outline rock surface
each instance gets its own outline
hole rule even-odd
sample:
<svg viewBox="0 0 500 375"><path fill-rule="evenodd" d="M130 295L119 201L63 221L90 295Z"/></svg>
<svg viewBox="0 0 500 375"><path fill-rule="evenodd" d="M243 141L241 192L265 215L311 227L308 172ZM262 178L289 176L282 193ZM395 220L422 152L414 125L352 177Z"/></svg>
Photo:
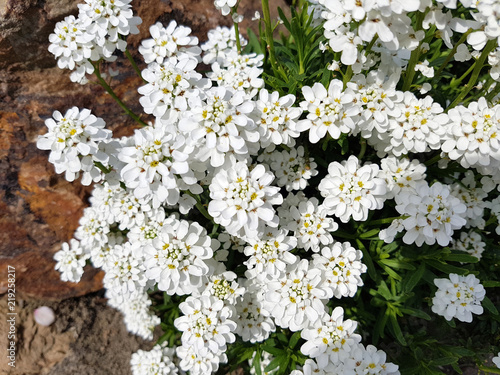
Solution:
<svg viewBox="0 0 500 375"><path fill-rule="evenodd" d="M16 289L28 296L56 300L82 295L102 288L102 273L91 269L86 272L82 281L78 284L59 282L59 272L54 270L53 254L60 248L61 244L71 238L87 201L91 189L76 183L70 184L54 172L53 166L47 162L48 152L36 149L37 136L46 132L44 121L56 110L63 112L73 106L89 108L95 115L104 119L117 137L132 133L133 123L107 93L99 87L89 85L81 86L70 81L68 71L58 70L54 57L47 51L49 34L53 32L55 24L69 14L77 14L77 4L83 1L67 0L0 0L0 294L7 291L7 265L16 268ZM142 39L149 37L149 26L159 21L167 25L172 19L191 28L200 41L205 40L207 31L219 25L229 25L231 19L222 16L213 6L213 0L134 0L134 12L143 19L139 34L128 39L131 52L139 62L136 50ZM114 82L116 93L137 113L141 113L136 89L142 84L125 59L120 58L111 66L121 72ZM246 17L240 29L245 30L260 2L255 0L244 0L239 11ZM272 2L276 5L286 6L284 0Z"/></svg>

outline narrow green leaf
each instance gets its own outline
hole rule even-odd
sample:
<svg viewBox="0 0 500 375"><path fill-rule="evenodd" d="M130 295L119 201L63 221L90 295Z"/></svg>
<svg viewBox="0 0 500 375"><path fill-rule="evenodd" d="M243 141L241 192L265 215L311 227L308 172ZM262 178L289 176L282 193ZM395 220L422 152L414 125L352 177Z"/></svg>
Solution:
<svg viewBox="0 0 500 375"><path fill-rule="evenodd" d="M389 316L390 327L392 328L394 335L398 341L401 345L406 346L407 344L402 332L396 316L394 311Z"/></svg>
<svg viewBox="0 0 500 375"><path fill-rule="evenodd" d="M287 29L287 30L291 31L291 27L290 24L283 11L279 6L278 8L278 13L280 18L283 22L283 24Z"/></svg>
<svg viewBox="0 0 500 375"><path fill-rule="evenodd" d="M415 270L415 267L409 263L395 259L385 259L381 260L381 262L388 266L392 268L400 269Z"/></svg>
<svg viewBox="0 0 500 375"><path fill-rule="evenodd" d="M405 277L402 284L403 284L403 289L405 293L408 293L412 291L418 283L424 274L425 270L425 263L421 263L420 265L415 272L409 272Z"/></svg>
<svg viewBox="0 0 500 375"><path fill-rule="evenodd" d="M408 315L409 315L431 321L431 317L426 313L420 310L413 308L409 307L405 307L405 308L402 307L398 309L400 310L400 311Z"/></svg>
<svg viewBox="0 0 500 375"><path fill-rule="evenodd" d="M373 229L369 231L361 234L358 236L363 239L368 238L378 235L378 234L380 231L380 229Z"/></svg>
<svg viewBox="0 0 500 375"><path fill-rule="evenodd" d="M468 273L469 272L468 270L463 268L450 265L433 259L428 259L427 258L426 263L432 267L438 270L448 274L453 273L455 273L459 275L464 275Z"/></svg>
<svg viewBox="0 0 500 375"><path fill-rule="evenodd" d="M481 281L482 285L485 287L500 287L500 281L494 281L490 280L488 281Z"/></svg>
<svg viewBox="0 0 500 375"><path fill-rule="evenodd" d="M283 357L276 357L266 366L264 370L266 373L277 368L277 367L281 367L280 365L283 361Z"/></svg>
<svg viewBox="0 0 500 375"><path fill-rule="evenodd" d="M490 299L489 298L485 296L482 302L482 306L486 309L492 314L495 315L499 315L499 313L497 309Z"/></svg>
<svg viewBox="0 0 500 375"><path fill-rule="evenodd" d="M429 365L440 366L451 365L449 364L455 363L459 360L458 359L457 357L442 357L444 358L435 359L429 362Z"/></svg>
<svg viewBox="0 0 500 375"><path fill-rule="evenodd" d="M276 357L283 355L284 351L285 350L281 349L267 345L267 344L261 346L261 349L271 354Z"/></svg>
<svg viewBox="0 0 500 375"><path fill-rule="evenodd" d="M442 259L448 261L452 261L466 263L476 263L480 260L478 258L464 253L460 254L458 253L451 253L443 256Z"/></svg>
<svg viewBox="0 0 500 375"><path fill-rule="evenodd" d="M254 368L256 375L262 375L261 362L261 352L260 348L258 348L255 355L252 365Z"/></svg>
<svg viewBox="0 0 500 375"><path fill-rule="evenodd" d="M301 331L296 331L291 337L289 343L289 347L293 350L299 341L301 337Z"/></svg>
<svg viewBox="0 0 500 375"><path fill-rule="evenodd" d="M394 279L401 281L402 279L403 278L392 269L384 265L383 263L384 259L377 261L381 267L388 275Z"/></svg>

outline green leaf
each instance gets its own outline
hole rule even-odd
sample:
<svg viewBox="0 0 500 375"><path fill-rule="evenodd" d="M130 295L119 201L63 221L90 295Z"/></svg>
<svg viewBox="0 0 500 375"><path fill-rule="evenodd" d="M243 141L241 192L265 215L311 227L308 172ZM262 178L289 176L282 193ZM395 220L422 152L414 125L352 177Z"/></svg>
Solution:
<svg viewBox="0 0 500 375"><path fill-rule="evenodd" d="M280 349L266 344L261 346L261 349L271 354L276 357L283 355L284 351L283 349Z"/></svg>
<svg viewBox="0 0 500 375"><path fill-rule="evenodd" d="M444 349L452 353L456 354L461 357L474 356L475 354L475 352L467 349L463 347L453 346L445 346Z"/></svg>
<svg viewBox="0 0 500 375"><path fill-rule="evenodd" d="M496 281L490 280L488 281L481 281L482 285L485 287L500 287L500 281Z"/></svg>
<svg viewBox="0 0 500 375"><path fill-rule="evenodd" d="M407 343L404 337L399 324L396 317L395 312L391 312L389 316L390 327L392 328L394 335L398 341L401 345L405 346L408 344Z"/></svg>
<svg viewBox="0 0 500 375"><path fill-rule="evenodd" d="M385 336L385 327L388 320L389 315L389 311L387 309L384 311L381 310L376 321L373 332L373 344L376 345L379 339L380 338L384 338Z"/></svg>
<svg viewBox="0 0 500 375"><path fill-rule="evenodd" d="M448 261L452 261L466 263L476 263L480 260L478 258L464 253L451 253L443 256L442 259Z"/></svg>
<svg viewBox="0 0 500 375"><path fill-rule="evenodd" d="M283 21L283 25L287 28L287 30L291 31L291 27L290 24L283 11L280 7L277 8L280 19Z"/></svg>
<svg viewBox="0 0 500 375"><path fill-rule="evenodd" d="M431 321L431 317L426 313L420 310L414 308L408 307L402 308L404 307L400 307L399 309L400 311L409 315Z"/></svg>
<svg viewBox="0 0 500 375"><path fill-rule="evenodd" d="M469 270L459 267L453 266L436 260L430 259L426 259L426 263L432 267L447 274L454 273L458 274L459 275L464 275L470 272L469 271Z"/></svg>
<svg viewBox="0 0 500 375"><path fill-rule="evenodd" d="M264 370L265 372L269 372L272 370L276 369L277 367L281 367L281 364L285 358L281 357L276 357L266 366Z"/></svg>
<svg viewBox="0 0 500 375"><path fill-rule="evenodd" d="M497 309L490 299L489 298L485 296L482 302L482 306L486 309L492 314L495 315L499 315L499 313Z"/></svg>
<svg viewBox="0 0 500 375"><path fill-rule="evenodd" d="M405 277L402 283L404 292L407 293L411 292L415 287L421 279L424 274L426 268L425 267L425 263L421 263L420 265L415 272L409 272Z"/></svg>
<svg viewBox="0 0 500 375"><path fill-rule="evenodd" d="M261 362L261 350L258 348L255 355L252 365L254 367L256 375L262 375Z"/></svg>
<svg viewBox="0 0 500 375"><path fill-rule="evenodd" d="M380 231L380 229L373 229L369 231L361 234L360 233L359 237L365 239L365 238L369 238L377 235Z"/></svg>
<svg viewBox="0 0 500 375"><path fill-rule="evenodd" d="M440 366L451 365L449 364L455 363L459 360L458 359L457 357L444 357L442 358L436 359L429 362L429 365Z"/></svg>
<svg viewBox="0 0 500 375"><path fill-rule="evenodd" d="M394 279L401 281L402 279L403 278L392 269L388 267L383 264L384 259L382 259L377 261L381 267L388 275Z"/></svg>
<svg viewBox="0 0 500 375"><path fill-rule="evenodd" d="M295 348L295 347L299 341L301 337L301 333L300 331L296 331L291 337L289 342L289 346L291 349Z"/></svg>
<svg viewBox="0 0 500 375"><path fill-rule="evenodd" d="M392 268L400 269L415 270L415 267L409 263L395 259L384 259L379 261Z"/></svg>

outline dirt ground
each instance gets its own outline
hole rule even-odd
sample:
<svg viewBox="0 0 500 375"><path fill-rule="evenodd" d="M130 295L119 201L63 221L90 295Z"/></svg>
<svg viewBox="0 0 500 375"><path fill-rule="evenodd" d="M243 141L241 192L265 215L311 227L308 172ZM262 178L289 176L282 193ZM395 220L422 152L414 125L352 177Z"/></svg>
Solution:
<svg viewBox="0 0 500 375"><path fill-rule="evenodd" d="M101 292L81 297L69 299L58 302L51 302L40 300L26 299L16 296L16 335L17 335L15 368L8 366L7 351L9 326L4 312L7 312L7 295L0 296L0 309L2 317L0 321L0 375L126 375L131 374L129 362L132 354L139 349L150 350L155 343L144 340L127 332L121 313L108 306ZM52 308L56 316L55 322L49 327L40 326L34 321L33 310L44 305Z"/></svg>

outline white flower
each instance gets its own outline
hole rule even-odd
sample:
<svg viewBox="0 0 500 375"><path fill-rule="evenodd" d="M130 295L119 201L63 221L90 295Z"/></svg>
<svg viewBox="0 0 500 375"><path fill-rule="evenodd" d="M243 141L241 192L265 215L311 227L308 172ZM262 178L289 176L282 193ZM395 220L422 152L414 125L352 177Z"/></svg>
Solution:
<svg viewBox="0 0 500 375"><path fill-rule="evenodd" d="M434 68L431 66L429 66L429 61L425 60L424 62L416 64L415 66L415 70L420 71L422 74L423 75L428 78L433 78L434 76Z"/></svg>
<svg viewBox="0 0 500 375"><path fill-rule="evenodd" d="M216 8L216 9L220 10L223 16L224 16L228 15L231 11L231 7L232 8L237 4L237 0L214 0L214 4Z"/></svg>
<svg viewBox="0 0 500 375"><path fill-rule="evenodd" d="M498 356L493 357L492 360L493 364L495 364L497 368L500 368L500 352L496 355Z"/></svg>
<svg viewBox="0 0 500 375"><path fill-rule="evenodd" d="M351 217L357 221L365 221L368 217L368 210L381 209L386 198L386 182L382 179L377 177L379 170L378 164L366 164L360 167L360 162L355 156L351 155L348 160L341 163L335 162L330 163L328 170L328 174L320 183L318 187L321 195L326 198L322 204L344 223L349 221Z"/></svg>
<svg viewBox="0 0 500 375"><path fill-rule="evenodd" d="M312 199L300 201L297 206L291 206L289 209L290 220L286 226L286 228L294 232L294 236L298 238L298 247L315 252L319 252L321 246L325 246L334 242L333 238L330 233L338 230L338 224L331 219L326 217L328 213L324 205L319 205L317 198L310 198Z"/></svg>
<svg viewBox="0 0 500 375"><path fill-rule="evenodd" d="M338 368L338 373L353 375L355 374L386 375L399 375L400 373L397 365L386 361L386 353L382 350L378 350L374 345L367 345L366 348L360 343L350 351L348 359L344 360L343 365Z"/></svg>
<svg viewBox="0 0 500 375"><path fill-rule="evenodd" d="M325 304L328 297L328 291L323 285L321 271L313 267L306 259L302 260L288 267L286 276L278 280L269 282L266 285L268 289L265 296L266 302L265 306L275 320L275 324L283 328L288 328L292 331L297 331L305 329L321 319L325 312Z"/></svg>
<svg viewBox="0 0 500 375"><path fill-rule="evenodd" d="M213 256L213 250L217 248L218 244L216 240L211 240L205 229L195 222L191 223L184 220L174 220L164 227L157 237L153 239L151 245L147 245L144 249L144 257L145 275L150 279L158 283L158 289L166 292L170 295L176 294L180 295L193 293L193 289L199 288L202 283L201 277L209 274L209 268L205 261Z"/></svg>
<svg viewBox="0 0 500 375"><path fill-rule="evenodd" d="M248 260L244 262L248 269L245 274L249 279L254 278L264 282L269 279L277 279L284 275L287 264L293 264L298 258L290 252L297 244L297 240L295 237L287 236L288 231L284 230L271 229L265 232L263 238L257 238L249 239L249 246L246 246L244 250L245 255L249 256Z"/></svg>
<svg viewBox="0 0 500 375"><path fill-rule="evenodd" d="M265 307L264 291L261 285L249 281L244 286L248 289L240 302L236 304L237 316L236 320L237 326L236 334L240 335L243 341L249 341L252 343L261 342L267 339L271 333L275 331L276 328L273 320L270 315L270 313Z"/></svg>
<svg viewBox="0 0 500 375"><path fill-rule="evenodd" d="M54 164L57 173L65 172L65 178L69 181L74 181L83 169L84 175L81 184L88 185L94 180L99 180L101 176L101 172L94 164L94 162L101 162L105 165L107 164L109 157L99 149L99 143L111 138L111 131L104 128L106 124L102 119L92 115L90 110L86 109L80 111L77 107L73 107L66 112L64 116L58 111L53 112L53 118L48 119L44 122L48 128L48 132L44 135L39 136L37 142L37 148L45 150L51 150L48 161Z"/></svg>
<svg viewBox="0 0 500 375"><path fill-rule="evenodd" d="M209 352L203 355L199 354L193 346L189 345L190 346L178 346L176 349L176 354L180 360L179 367L185 371L189 371L189 375L204 375L213 373L217 371L219 367L219 363L227 363L227 356L223 353L218 353L216 354Z"/></svg>
<svg viewBox="0 0 500 375"><path fill-rule="evenodd" d="M86 32L86 28L82 24L80 19L71 15L66 17L63 21L58 22L55 27L54 33L49 35L50 44L48 49L57 59L57 64L60 69L66 69L74 70L77 64L89 59L94 60L99 60L99 55L94 52L92 48L93 46L91 42L93 37Z"/></svg>
<svg viewBox="0 0 500 375"><path fill-rule="evenodd" d="M333 311L331 315L325 313L321 320L317 321L311 328L304 329L300 336L305 339L306 343L302 345L301 350L303 354L315 359L319 368L325 368L329 362L335 363L348 357L349 353L353 347L361 341L361 336L354 333L358 323L349 319L343 320L344 311L342 307L336 307Z"/></svg>
<svg viewBox="0 0 500 375"><path fill-rule="evenodd" d="M453 249L460 250L466 252L480 260L481 256L485 249L486 244L482 240L482 238L480 234L473 231L467 232L460 232L460 238L453 241L451 248Z"/></svg>
<svg viewBox="0 0 500 375"><path fill-rule="evenodd" d="M200 295L213 296L221 300L232 310L238 303L245 292L245 288L237 281L236 282L237 276L233 271L227 271L223 263L219 263L212 275L204 278L204 283L198 290L194 291L192 295L196 297Z"/></svg>
<svg viewBox="0 0 500 375"><path fill-rule="evenodd" d="M114 0L86 0L85 4L79 4L79 17L89 33L94 36L93 43L100 47L100 53L105 59L110 59L116 48L123 52L126 48L126 41L119 37L139 33L137 26L143 22L139 17L134 17L130 3L133 0L122 0L118 1Z"/></svg>
<svg viewBox="0 0 500 375"><path fill-rule="evenodd" d="M208 206L208 212L213 217L215 222L224 226L230 235L255 237L265 224L274 228L278 225L279 220L272 205L281 204L283 200L278 187L270 186L274 178L273 174L266 171L264 165L257 165L250 171L245 163L239 161L229 170L220 170L214 177L209 187L211 200Z"/></svg>
<svg viewBox="0 0 500 375"><path fill-rule="evenodd" d="M288 151L281 151L276 150L269 154L263 154L259 157L258 161L266 161L275 174L277 179L276 184L281 187L285 187L287 191L298 190L302 190L306 188L308 180L319 173L316 169L317 165L314 161L314 159L304 155L305 153L303 145Z"/></svg>
<svg viewBox="0 0 500 375"><path fill-rule="evenodd" d="M291 147L296 144L294 138L298 137L300 133L296 129L296 121L302 113L302 109L292 106L296 99L294 95L288 95L280 97L277 91L270 93L264 88L259 91L259 96L256 102L255 120L260 134L260 142L262 149L272 145L277 145L284 144Z"/></svg>
<svg viewBox="0 0 500 375"><path fill-rule="evenodd" d="M146 113L151 114L158 118L162 118L170 122L175 122L183 112L189 109L189 99L199 95L199 90L195 87L200 83L201 87L207 84L201 82L202 75L194 71L198 63L195 59L186 57L175 63L175 64L168 62L161 65L155 62L151 64L142 73L143 79L148 83L138 88L138 92L143 95L139 100Z"/></svg>
<svg viewBox="0 0 500 375"><path fill-rule="evenodd" d="M132 372L133 375L160 375L177 374L178 370L173 361L173 357L175 352L175 348L170 348L160 345L156 345L149 351L138 350L136 353L132 354L130 363Z"/></svg>
<svg viewBox="0 0 500 375"><path fill-rule="evenodd" d="M379 150L391 153L398 156L411 152L416 153L426 152L430 150L435 150L440 148L448 121L448 115L443 113L442 107L429 96L423 99L419 99L408 90L404 94L403 102L399 104L401 107L401 115L395 118L396 122L390 122L391 126L387 134L388 142L383 142L380 147L374 146Z"/></svg>
<svg viewBox="0 0 500 375"><path fill-rule="evenodd" d="M476 102L470 103L468 107L458 106L450 110L448 114L450 121L446 133L446 138L441 147L442 151L452 160L456 160L465 168L476 167L487 167L491 169L500 167L500 143L498 139L499 130L500 106L489 107L485 98L481 98Z"/></svg>
<svg viewBox="0 0 500 375"><path fill-rule="evenodd" d="M476 187L476 183L474 173L469 169L465 174L465 178L461 179L461 183L457 182L451 186L451 194L460 199L461 202L466 205L467 209L464 216L467 221L466 227L477 227L484 230L485 221L483 220L484 210L487 206L487 202L484 202L483 199L487 198L487 193L484 192L482 188Z"/></svg>
<svg viewBox="0 0 500 375"><path fill-rule="evenodd" d="M216 28L209 31L207 35L208 39L201 47L204 52L203 63L209 65L216 61L223 66L228 53L236 50L236 39L234 27L230 28L217 26ZM240 42L242 47L246 46L247 42L240 34Z"/></svg>
<svg viewBox="0 0 500 375"><path fill-rule="evenodd" d="M153 199L153 207L157 208L160 204L165 202L170 205L178 204L181 190L197 188L193 193L201 193L195 177L187 161L191 148L185 145L185 140L183 136L170 133L166 127L158 125L155 127L136 130L134 137L134 145L123 147L117 157L127 165L121 170L121 176L126 186L134 191L134 195L138 198Z"/></svg>
<svg viewBox="0 0 500 375"><path fill-rule="evenodd" d="M337 298L346 297L353 297L357 291L358 287L363 286L363 282L361 278L361 274L367 271L367 267L360 261L363 255L361 251L353 248L349 242L341 243L337 242L327 247L322 248L321 254L313 254L313 264L319 269L323 271L326 285L331 291L331 295Z"/></svg>
<svg viewBox="0 0 500 375"><path fill-rule="evenodd" d="M243 161L249 153L249 145L258 141L259 135L254 122L249 116L254 109L254 103L246 99L244 92L224 87L213 87L206 92L207 99L203 101L196 97L192 99L190 117L182 118L179 123L179 128L183 133L188 133L192 141L196 142L199 150L195 157L203 162L210 160L210 164L214 167L221 167L227 159L227 153L232 152Z"/></svg>
<svg viewBox="0 0 500 375"><path fill-rule="evenodd" d="M176 21L172 19L166 29L159 21L149 28L152 39L143 40L139 47L139 51L143 56L146 63L156 62L161 65L167 59L180 59L183 57L191 56L197 58L201 53L201 48L198 47L198 38L190 36L191 30L189 27L178 25Z"/></svg>
<svg viewBox="0 0 500 375"><path fill-rule="evenodd" d="M142 290L128 293L119 293L115 290L108 289L106 292L106 296L108 299L108 304L121 312L124 316L124 321L128 331L141 337L146 340L152 340L155 327L161 323L161 319L149 310L152 303L149 298L148 293Z"/></svg>
<svg viewBox="0 0 500 375"><path fill-rule="evenodd" d="M404 190L399 193L396 197L396 210L403 216L407 218L394 220L389 229L380 231L380 238L387 242L393 242L395 234L403 230L407 230L403 238L403 243L410 244L415 243L418 247L425 243L432 246L437 241L440 246L447 246L452 239L453 231L462 228L466 223L464 216L467 207L457 198L451 195L449 187L438 182L429 187L427 183L423 181L416 186L416 191Z"/></svg>
<svg viewBox="0 0 500 375"><path fill-rule="evenodd" d="M57 262L55 269L62 273L60 276L62 281L79 282L84 272L84 268L86 261L89 257L88 254L84 253L80 244L77 240L71 239L69 244L65 242L62 244L62 248L54 256L54 258Z"/></svg>
<svg viewBox="0 0 500 375"><path fill-rule="evenodd" d="M103 265L103 270L106 272L103 281L105 287L111 295L116 294L120 294L125 295L143 291L144 287L146 286L147 280L145 273L144 261L142 254L135 252L131 242L126 242L122 245L114 245L113 252Z"/></svg>
<svg viewBox="0 0 500 375"><path fill-rule="evenodd" d="M179 305L179 308L184 315L174 320L174 326L183 333L181 339L184 346L192 345L196 353L201 356L205 356L210 352L215 354L226 351L226 343L231 343L235 341L235 337L232 332L236 330L236 323L228 318L231 313L229 308L224 306L224 302L215 297L201 296L197 298L193 297L189 297Z"/></svg>
<svg viewBox="0 0 500 375"><path fill-rule="evenodd" d="M472 274L465 276L460 276L456 274L450 274L448 279L435 279L434 283L438 288L432 302L432 311L437 314L445 317L446 320L450 320L454 317L463 322L472 322L473 318L472 314L480 315L484 312L481 303L485 296L485 290L478 279Z"/></svg>
<svg viewBox="0 0 500 375"><path fill-rule="evenodd" d="M457 48L454 58L457 61L462 62L470 60L472 57L471 52L470 54L468 47L464 44L462 44L457 47Z"/></svg>
<svg viewBox="0 0 500 375"><path fill-rule="evenodd" d="M425 180L426 174L426 166L415 159L410 161L408 158L397 158L394 156L390 156L381 160L381 169L378 175L378 177L385 179L388 188L387 197L388 199L398 195L402 190L409 189L414 191L418 183Z"/></svg>
<svg viewBox="0 0 500 375"><path fill-rule="evenodd" d="M352 90L348 87L344 92L342 81L335 79L329 83L328 91L321 83L315 83L312 87L304 86L302 90L305 100L299 104L303 110L308 112L306 120L302 120L297 123L297 130L302 131L309 130L309 139L311 143L316 143L325 136L327 131L333 139L339 139L341 133L349 133L353 131L355 126L353 119L359 112L359 108L353 104L354 94Z"/></svg>

